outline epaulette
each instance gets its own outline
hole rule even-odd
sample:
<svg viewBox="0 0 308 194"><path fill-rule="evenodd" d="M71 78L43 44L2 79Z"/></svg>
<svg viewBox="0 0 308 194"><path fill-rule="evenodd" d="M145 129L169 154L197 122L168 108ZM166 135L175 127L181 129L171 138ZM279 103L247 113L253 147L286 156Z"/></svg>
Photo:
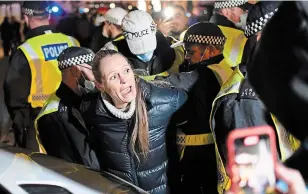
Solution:
<svg viewBox="0 0 308 194"><path fill-rule="evenodd" d="M241 99L258 99L258 96L255 90L251 85L247 79L244 79L242 82L242 84L239 91L238 98Z"/></svg>
<svg viewBox="0 0 308 194"><path fill-rule="evenodd" d="M60 113L65 112L67 112L67 108L68 110L67 106L64 105L60 103L59 106L59 111Z"/></svg>

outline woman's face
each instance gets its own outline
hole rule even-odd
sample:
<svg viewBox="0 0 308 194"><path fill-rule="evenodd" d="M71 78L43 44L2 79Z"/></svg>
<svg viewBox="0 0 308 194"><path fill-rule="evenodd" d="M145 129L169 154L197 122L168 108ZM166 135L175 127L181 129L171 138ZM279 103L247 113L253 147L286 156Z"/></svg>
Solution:
<svg viewBox="0 0 308 194"><path fill-rule="evenodd" d="M104 91L111 97L114 104L117 108L126 108L127 104L133 101L136 97L136 83L134 75L130 65L124 57L118 54L117 54L103 58L100 62L100 69L102 80L101 79L97 86L101 91Z"/></svg>

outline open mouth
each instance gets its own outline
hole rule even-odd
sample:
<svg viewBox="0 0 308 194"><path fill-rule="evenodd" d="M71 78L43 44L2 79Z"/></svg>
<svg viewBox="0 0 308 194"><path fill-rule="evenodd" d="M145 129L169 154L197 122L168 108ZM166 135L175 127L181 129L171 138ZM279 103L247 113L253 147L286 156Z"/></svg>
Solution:
<svg viewBox="0 0 308 194"><path fill-rule="evenodd" d="M126 95L131 92L132 88L132 86L130 86L126 88L121 91L122 95Z"/></svg>

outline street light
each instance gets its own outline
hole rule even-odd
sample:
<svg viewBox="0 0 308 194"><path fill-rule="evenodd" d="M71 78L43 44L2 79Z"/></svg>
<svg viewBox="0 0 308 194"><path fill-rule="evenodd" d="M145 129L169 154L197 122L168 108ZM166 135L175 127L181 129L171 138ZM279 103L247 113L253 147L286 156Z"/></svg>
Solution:
<svg viewBox="0 0 308 194"><path fill-rule="evenodd" d="M110 6L111 9L116 7L117 6L113 3L111 3Z"/></svg>

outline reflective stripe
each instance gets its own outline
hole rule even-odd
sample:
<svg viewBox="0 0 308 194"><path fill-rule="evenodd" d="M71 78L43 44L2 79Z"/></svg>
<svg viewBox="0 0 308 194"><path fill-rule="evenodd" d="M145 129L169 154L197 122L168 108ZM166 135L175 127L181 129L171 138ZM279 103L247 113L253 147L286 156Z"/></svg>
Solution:
<svg viewBox="0 0 308 194"><path fill-rule="evenodd" d="M45 95L43 94L39 95L35 95L35 94L30 97L32 97L32 101L39 101L43 100L46 101L50 95Z"/></svg>
<svg viewBox="0 0 308 194"><path fill-rule="evenodd" d="M123 35L113 40L114 41L119 41L124 39L124 36Z"/></svg>
<svg viewBox="0 0 308 194"><path fill-rule="evenodd" d="M226 58L229 62L232 67L234 67L241 63L242 58L245 46L247 39L245 36L243 31L228 27L222 26L219 25L219 29L220 28L227 39L226 42L224 46L224 50L223 52Z"/></svg>
<svg viewBox="0 0 308 194"><path fill-rule="evenodd" d="M234 85L232 85L222 90L218 93L215 101L216 101L220 98L228 94L235 93L237 93L241 85L241 82L238 82Z"/></svg>
<svg viewBox="0 0 308 194"><path fill-rule="evenodd" d="M286 131L286 130L272 113L271 116L275 126L278 138L278 142L281 154L281 160L284 161L290 157L293 153L293 152L297 150L300 145L300 141L295 138L290 134Z"/></svg>
<svg viewBox="0 0 308 194"><path fill-rule="evenodd" d="M212 144L214 143L213 137L211 133L206 133L208 134L191 135L179 134L177 135L177 139L176 141L178 145L194 146L198 146Z"/></svg>
<svg viewBox="0 0 308 194"><path fill-rule="evenodd" d="M68 36L68 37L72 43L73 46L80 46L79 42L74 38L70 36Z"/></svg>
<svg viewBox="0 0 308 194"><path fill-rule="evenodd" d="M186 135L180 131L178 131L176 139L176 143L178 147L181 157L180 155L180 160L183 158L185 151L186 146L198 146L209 145L214 143L214 139L213 138L212 133L201 134L195 135Z"/></svg>
<svg viewBox="0 0 308 194"><path fill-rule="evenodd" d="M221 63L217 64L209 65L208 68L212 70L213 70L214 73L221 86L229 79L231 74L232 74L233 70L229 67L231 66L226 65L226 64L223 60Z"/></svg>
<svg viewBox="0 0 308 194"><path fill-rule="evenodd" d="M39 147L39 149L40 153L47 154L46 150L45 149L40 140L39 135L38 124L38 120L45 115L49 114L53 112L57 112L58 110L60 100L55 94L51 94L49 98L47 100L40 112L36 118L34 122L34 124L36 135L36 139L38 143Z"/></svg>
<svg viewBox="0 0 308 194"><path fill-rule="evenodd" d="M31 70L32 75L33 73L34 75L31 76L35 78L36 86L36 93L38 94L42 94L43 92L43 84L41 70L41 65L39 57L29 43L25 42L25 43L21 45L27 52L30 56L32 60L27 62L34 64L33 65L35 68L35 74L33 70L32 72ZM35 95L29 97L32 99L36 99ZM31 64L30 67L31 69Z"/></svg>
<svg viewBox="0 0 308 194"><path fill-rule="evenodd" d="M244 38L245 38L244 34L237 36L232 46L231 52L230 53L229 58L233 64L236 64L237 63L238 55L241 53L239 52L243 52L244 49L241 48L241 44Z"/></svg>
<svg viewBox="0 0 308 194"><path fill-rule="evenodd" d="M220 91L217 95L212 104L212 109L211 111L209 123L210 123L210 128L212 133L215 146L216 158L217 162L218 178L218 192L219 194L223 194L225 190L228 190L231 184L230 178L227 175L227 173L221 158L216 140L216 137L214 129L212 123L213 117L216 110L215 109L216 101L222 97L229 94L234 93L238 93L241 85L241 81L244 77L237 67L234 71L229 80L222 86Z"/></svg>
<svg viewBox="0 0 308 194"><path fill-rule="evenodd" d="M170 74L166 71L155 75L143 76L138 76L141 78L147 81L153 81L156 77L157 76L167 76Z"/></svg>

